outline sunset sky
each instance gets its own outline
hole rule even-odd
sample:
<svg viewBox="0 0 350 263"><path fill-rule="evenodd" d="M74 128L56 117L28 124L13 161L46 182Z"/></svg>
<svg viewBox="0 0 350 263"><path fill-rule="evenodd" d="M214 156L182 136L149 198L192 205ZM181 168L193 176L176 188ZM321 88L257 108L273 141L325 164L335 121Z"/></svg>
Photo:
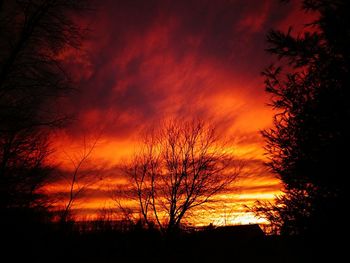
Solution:
<svg viewBox="0 0 350 263"><path fill-rule="evenodd" d="M266 160L264 154L264 143L259 131L271 126L273 111L267 105L269 98L265 92L261 71L276 60L264 51L267 46L265 35L271 29L287 30L291 25L297 33L311 18L300 11L300 1L282 5L279 0L183 0L179 1L161 0L103 0L94 13L78 19L83 26L89 25L90 30L80 52L67 50L60 55L73 78L80 86L61 106L75 119L52 137L52 145L55 151L51 159L63 175L73 169L68 158L78 158L85 136L87 145L99 137L97 145L89 161L82 169L82 173L89 171L89 175L95 178L95 183L88 186L83 196L74 205L77 217L94 216L101 208L116 207L110 192L126 188L127 182L117 166L127 161L138 145L140 131L165 119L174 118L199 118L216 125L219 133L230 141L237 158L245 160L245 167L240 180L228 191L216 198L210 209L196 211L189 221L194 224L221 224L258 222L257 218L245 211L243 205L250 205L256 200L273 200L273 196L280 193L281 185L262 163ZM62 180L56 180L46 190L58 196L68 191L69 185ZM123 200L126 206L131 204Z"/></svg>

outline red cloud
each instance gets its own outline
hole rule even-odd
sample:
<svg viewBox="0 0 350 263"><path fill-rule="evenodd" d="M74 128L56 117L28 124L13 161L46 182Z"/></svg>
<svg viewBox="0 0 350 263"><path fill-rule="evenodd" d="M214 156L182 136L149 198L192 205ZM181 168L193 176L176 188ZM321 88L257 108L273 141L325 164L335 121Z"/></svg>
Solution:
<svg viewBox="0 0 350 263"><path fill-rule="evenodd" d="M78 120L64 130L67 138L55 137L57 148L79 140L83 131L87 134L103 130L102 145L96 150L98 158L114 163L131 153L139 131L145 126L167 117L198 117L215 122L225 135L235 137L237 152L242 158L259 160L258 170L255 165L251 166L251 172L258 171L255 175L257 181L249 180L249 189L255 189L270 193L276 193L276 183L268 172L262 169L263 151L263 143L258 131L270 126L273 112L265 105L268 101L259 72L273 60L264 52L266 32L272 28L285 28L286 24L296 21L296 5L282 6L276 1L163 1L159 0L143 1L126 1L104 1L94 17L86 17L84 23L91 24L91 36L84 44L85 52L73 53L68 51L61 55L74 78L79 84L79 92L75 94L67 104L67 110L74 114ZM270 192L267 190L268 186L254 188L262 177L267 182L272 182ZM305 16L297 20L299 23L310 18Z"/></svg>

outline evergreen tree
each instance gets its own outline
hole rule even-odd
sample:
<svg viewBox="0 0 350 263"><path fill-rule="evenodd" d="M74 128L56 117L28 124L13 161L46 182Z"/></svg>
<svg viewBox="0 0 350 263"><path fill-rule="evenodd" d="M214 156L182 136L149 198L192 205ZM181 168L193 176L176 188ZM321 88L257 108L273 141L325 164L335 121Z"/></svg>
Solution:
<svg viewBox="0 0 350 263"><path fill-rule="evenodd" d="M350 127L349 129L350 111L349 95L350 67L350 2L345 0L304 0L302 8L306 12L315 12L319 14L318 19L307 26L313 29L293 37L291 29L286 33L274 30L268 34L269 52L279 57L279 65L269 67L264 71L266 91L272 96L271 105L277 112L274 118L274 128L262 132L267 143L266 148L270 160L268 164L281 180L284 186L284 195L277 198L274 204L259 203L255 208L256 212L268 218L272 224L278 227L282 234L315 234L336 232L338 218L344 218L346 205L345 200L345 185L348 167Z"/></svg>

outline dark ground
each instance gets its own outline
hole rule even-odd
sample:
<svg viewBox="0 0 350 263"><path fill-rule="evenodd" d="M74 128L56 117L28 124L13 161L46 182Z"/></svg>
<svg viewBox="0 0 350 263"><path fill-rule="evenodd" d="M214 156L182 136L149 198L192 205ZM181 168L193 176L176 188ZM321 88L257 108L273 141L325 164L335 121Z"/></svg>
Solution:
<svg viewBox="0 0 350 263"><path fill-rule="evenodd" d="M122 231L113 229L101 228L96 228L92 231L78 231L70 226L62 226L48 224L25 226L4 225L1 237L2 262L82 262L86 263L129 262L348 262L346 250L346 241L341 241L319 236L318 238L270 236L263 235L258 231L252 231L245 229L238 229L229 227L205 229L200 231L182 232L170 237L165 237L156 231L147 231L136 227L132 229Z"/></svg>

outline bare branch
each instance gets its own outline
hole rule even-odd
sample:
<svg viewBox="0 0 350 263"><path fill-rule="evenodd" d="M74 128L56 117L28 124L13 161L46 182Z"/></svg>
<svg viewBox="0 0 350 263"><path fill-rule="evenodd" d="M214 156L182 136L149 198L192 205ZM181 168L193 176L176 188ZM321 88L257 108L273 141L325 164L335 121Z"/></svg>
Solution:
<svg viewBox="0 0 350 263"><path fill-rule="evenodd" d="M221 192L235 180L240 172L241 164L236 162L215 133L215 129L201 121L186 122L177 120L173 120L160 126L159 130L153 130L145 135L144 144L141 150L124 170L132 179L135 194L137 195L140 211L146 223L155 221L163 232L171 232L180 226L181 221L191 209L205 204L217 194Z"/></svg>

